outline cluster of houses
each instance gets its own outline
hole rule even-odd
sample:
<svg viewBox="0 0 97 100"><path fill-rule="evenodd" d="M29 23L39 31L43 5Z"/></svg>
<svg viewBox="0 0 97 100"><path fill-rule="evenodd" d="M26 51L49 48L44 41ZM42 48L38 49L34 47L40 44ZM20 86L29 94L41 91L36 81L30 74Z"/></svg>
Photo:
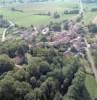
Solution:
<svg viewBox="0 0 97 100"><path fill-rule="evenodd" d="M48 34L49 33L49 29L50 28L46 27L42 29L37 29L39 28L32 26L34 27L26 28L20 28L15 32L18 33L19 33L21 38L25 39L26 40L32 39L33 37L37 37L39 34L40 33L44 35Z"/></svg>
<svg viewBox="0 0 97 100"><path fill-rule="evenodd" d="M35 38L36 36L37 38L40 34L46 38L47 40L45 43L46 45L51 46L57 46L63 44L67 44L69 43L70 45L66 51L64 49L64 55L71 55L72 53L72 48L73 48L79 53L81 53L82 49L84 49L85 45L85 41L84 43L82 36L76 33L79 31L80 26L77 22L77 24L75 24L71 22L70 21L69 26L70 26L68 31L58 32L50 32L49 27L45 27L41 29L39 29L33 26L34 27L26 28L21 28L16 31L16 33L19 33L21 38L27 41L29 41ZM36 47L42 47L40 46L44 45L44 43L40 41L41 42L37 42L36 45L35 43ZM32 41L28 43L29 47L34 47L30 44ZM17 62L21 63L18 61L20 61L17 56L16 59L18 59ZM20 56L19 58L21 58Z"/></svg>

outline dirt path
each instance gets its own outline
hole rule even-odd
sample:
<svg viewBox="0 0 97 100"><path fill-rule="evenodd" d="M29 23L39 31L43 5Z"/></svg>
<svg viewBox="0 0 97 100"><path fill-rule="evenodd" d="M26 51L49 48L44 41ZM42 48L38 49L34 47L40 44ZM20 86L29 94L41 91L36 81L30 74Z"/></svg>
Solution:
<svg viewBox="0 0 97 100"><path fill-rule="evenodd" d="M87 58L90 64L95 77L96 82L97 84L97 70L95 66L95 65L91 52L89 48L89 45L86 38L84 39L87 47L85 48L87 56Z"/></svg>
<svg viewBox="0 0 97 100"><path fill-rule="evenodd" d="M9 21L10 25L8 28L4 29L3 33L2 34L2 40L0 41L4 42L5 40L5 38L7 31L9 28L14 26L14 23L11 21Z"/></svg>

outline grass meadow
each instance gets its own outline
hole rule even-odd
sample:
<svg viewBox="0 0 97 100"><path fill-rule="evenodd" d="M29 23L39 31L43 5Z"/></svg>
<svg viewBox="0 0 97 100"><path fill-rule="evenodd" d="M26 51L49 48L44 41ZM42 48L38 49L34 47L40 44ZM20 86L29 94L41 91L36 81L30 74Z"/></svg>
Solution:
<svg viewBox="0 0 97 100"><path fill-rule="evenodd" d="M54 3L56 4L48 3L40 3L38 4L30 4L16 5L12 6L12 5L6 8L0 8L0 14L4 15L5 17L6 18L12 21L20 26L30 26L32 24L36 25L43 24L47 24L51 21L64 21L62 20L73 18L73 16L76 16L72 14L66 15L63 14L64 10L70 8L79 8L79 5L76 3ZM94 12L90 12L89 9L93 7L93 3L92 5L88 4L89 5L84 4L84 8L88 10L85 13L85 17L84 15L83 21L85 21L85 23L90 23L93 18L94 20L94 18L97 14ZM60 15L61 17L59 19L55 20L53 18L53 13L57 11ZM13 11L12 12L11 7L14 7L19 10L21 10L24 12ZM51 16L37 15L38 14L43 13L41 14L46 13L47 13L50 12L51 14ZM95 7L95 4L94 5Z"/></svg>
<svg viewBox="0 0 97 100"><path fill-rule="evenodd" d="M94 76L86 74L88 75L86 75L85 86L90 96L90 97L94 98L93 99L94 100L95 97L96 99L97 97L97 86L96 82L94 78Z"/></svg>

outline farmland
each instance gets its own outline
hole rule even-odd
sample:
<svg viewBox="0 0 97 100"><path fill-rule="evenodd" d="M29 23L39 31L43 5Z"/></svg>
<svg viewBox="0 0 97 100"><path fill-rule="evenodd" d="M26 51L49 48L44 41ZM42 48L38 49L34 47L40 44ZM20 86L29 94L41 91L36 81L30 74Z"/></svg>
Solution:
<svg viewBox="0 0 97 100"><path fill-rule="evenodd" d="M60 15L61 17L58 19L56 20L59 21L61 20L62 22L63 20L72 18L72 17L76 15L71 14L69 15L63 14L64 10L68 8L78 8L78 4L76 3L73 4L73 5L69 3L70 4L66 3L57 3L55 4L30 4L26 5L26 4L19 6L21 5L18 5L14 6L16 9L21 10L24 12L13 11L12 12L11 7L14 7L12 6L11 6L7 8L0 8L0 14L3 14L5 17L6 18L21 26L30 26L32 24L36 25L41 24L45 24L49 23L49 22L54 20L53 17L53 13L57 11ZM84 5L84 8L88 9L88 11L86 11L86 14L83 20L85 20L86 23L90 23L92 19L96 16L96 13L92 12L89 12L89 8L92 8L93 7L93 3L92 5ZM50 12L51 14L51 16L37 15L40 14L47 13Z"/></svg>

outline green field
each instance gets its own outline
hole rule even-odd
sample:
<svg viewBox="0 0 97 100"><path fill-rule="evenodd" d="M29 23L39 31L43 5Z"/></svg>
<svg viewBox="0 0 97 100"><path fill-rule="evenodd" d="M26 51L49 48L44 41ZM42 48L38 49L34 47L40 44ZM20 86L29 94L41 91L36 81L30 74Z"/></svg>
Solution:
<svg viewBox="0 0 97 100"><path fill-rule="evenodd" d="M30 4L16 5L12 6L12 5L6 8L0 8L0 14L4 15L5 17L6 18L21 26L30 26L32 24L36 25L43 24L48 24L49 22L54 20L53 17L52 18L54 12L56 12L57 11L60 15L61 16L60 19L55 20L57 21L61 21L59 20L63 21L63 20L72 18L73 16L77 16L75 15L64 15L63 13L65 9L70 8L77 8L80 6L76 3L54 3L56 4L48 3L48 4L46 3L44 4ZM97 13L93 12L93 13L88 11L90 10L89 9L93 7L93 5L94 5L95 7L95 4L92 4L92 5L88 4L89 5L84 4L84 8L88 9L87 10L85 13L85 16L83 20L87 23L90 23L94 18L97 14ZM36 15L32 15L34 14L45 13L47 13L50 12L52 16ZM24 11L22 12L12 11L10 8L12 7L16 7L14 8Z"/></svg>
<svg viewBox="0 0 97 100"><path fill-rule="evenodd" d="M21 5L15 6L15 8L23 11L23 14L22 12L12 11L11 11L10 7L6 8L0 8L0 14L4 15L5 17L6 18L21 26L28 26L32 24L36 25L43 24L47 24L49 22L54 20L53 17L53 13L57 11L60 15L61 16L60 19L59 19L55 21L60 21L61 19L61 21L65 19L67 19L73 17L73 15L63 15L63 13L65 9L65 8L69 8L76 7L76 4L72 5L73 4L67 4L58 3L54 4L35 4ZM44 13L48 13L49 11L51 14L51 16L35 15L32 14ZM13 7L12 5L11 7Z"/></svg>
<svg viewBox="0 0 97 100"><path fill-rule="evenodd" d="M93 12L86 12L84 17L83 20L85 23L86 24L88 24L92 22L93 20L97 15L97 13Z"/></svg>
<svg viewBox="0 0 97 100"><path fill-rule="evenodd" d="M0 10L0 14L3 14L5 17L6 18L21 26L28 26L32 24L39 24L37 23L43 24L50 20L50 17L48 16L44 16L32 15L31 13L23 12L25 13L17 12L13 12L9 9L3 8Z"/></svg>
<svg viewBox="0 0 97 100"><path fill-rule="evenodd" d="M95 98L97 98L97 85L95 80L93 76L89 75L86 75L85 86L90 96L90 97ZM94 99L93 98L93 100L94 100Z"/></svg>
<svg viewBox="0 0 97 100"><path fill-rule="evenodd" d="M96 16L97 16L97 12L91 12L91 8L93 8L97 6L97 3L93 3L91 4L84 4L85 14L84 13L84 18L83 19L86 24L87 24L91 23Z"/></svg>

